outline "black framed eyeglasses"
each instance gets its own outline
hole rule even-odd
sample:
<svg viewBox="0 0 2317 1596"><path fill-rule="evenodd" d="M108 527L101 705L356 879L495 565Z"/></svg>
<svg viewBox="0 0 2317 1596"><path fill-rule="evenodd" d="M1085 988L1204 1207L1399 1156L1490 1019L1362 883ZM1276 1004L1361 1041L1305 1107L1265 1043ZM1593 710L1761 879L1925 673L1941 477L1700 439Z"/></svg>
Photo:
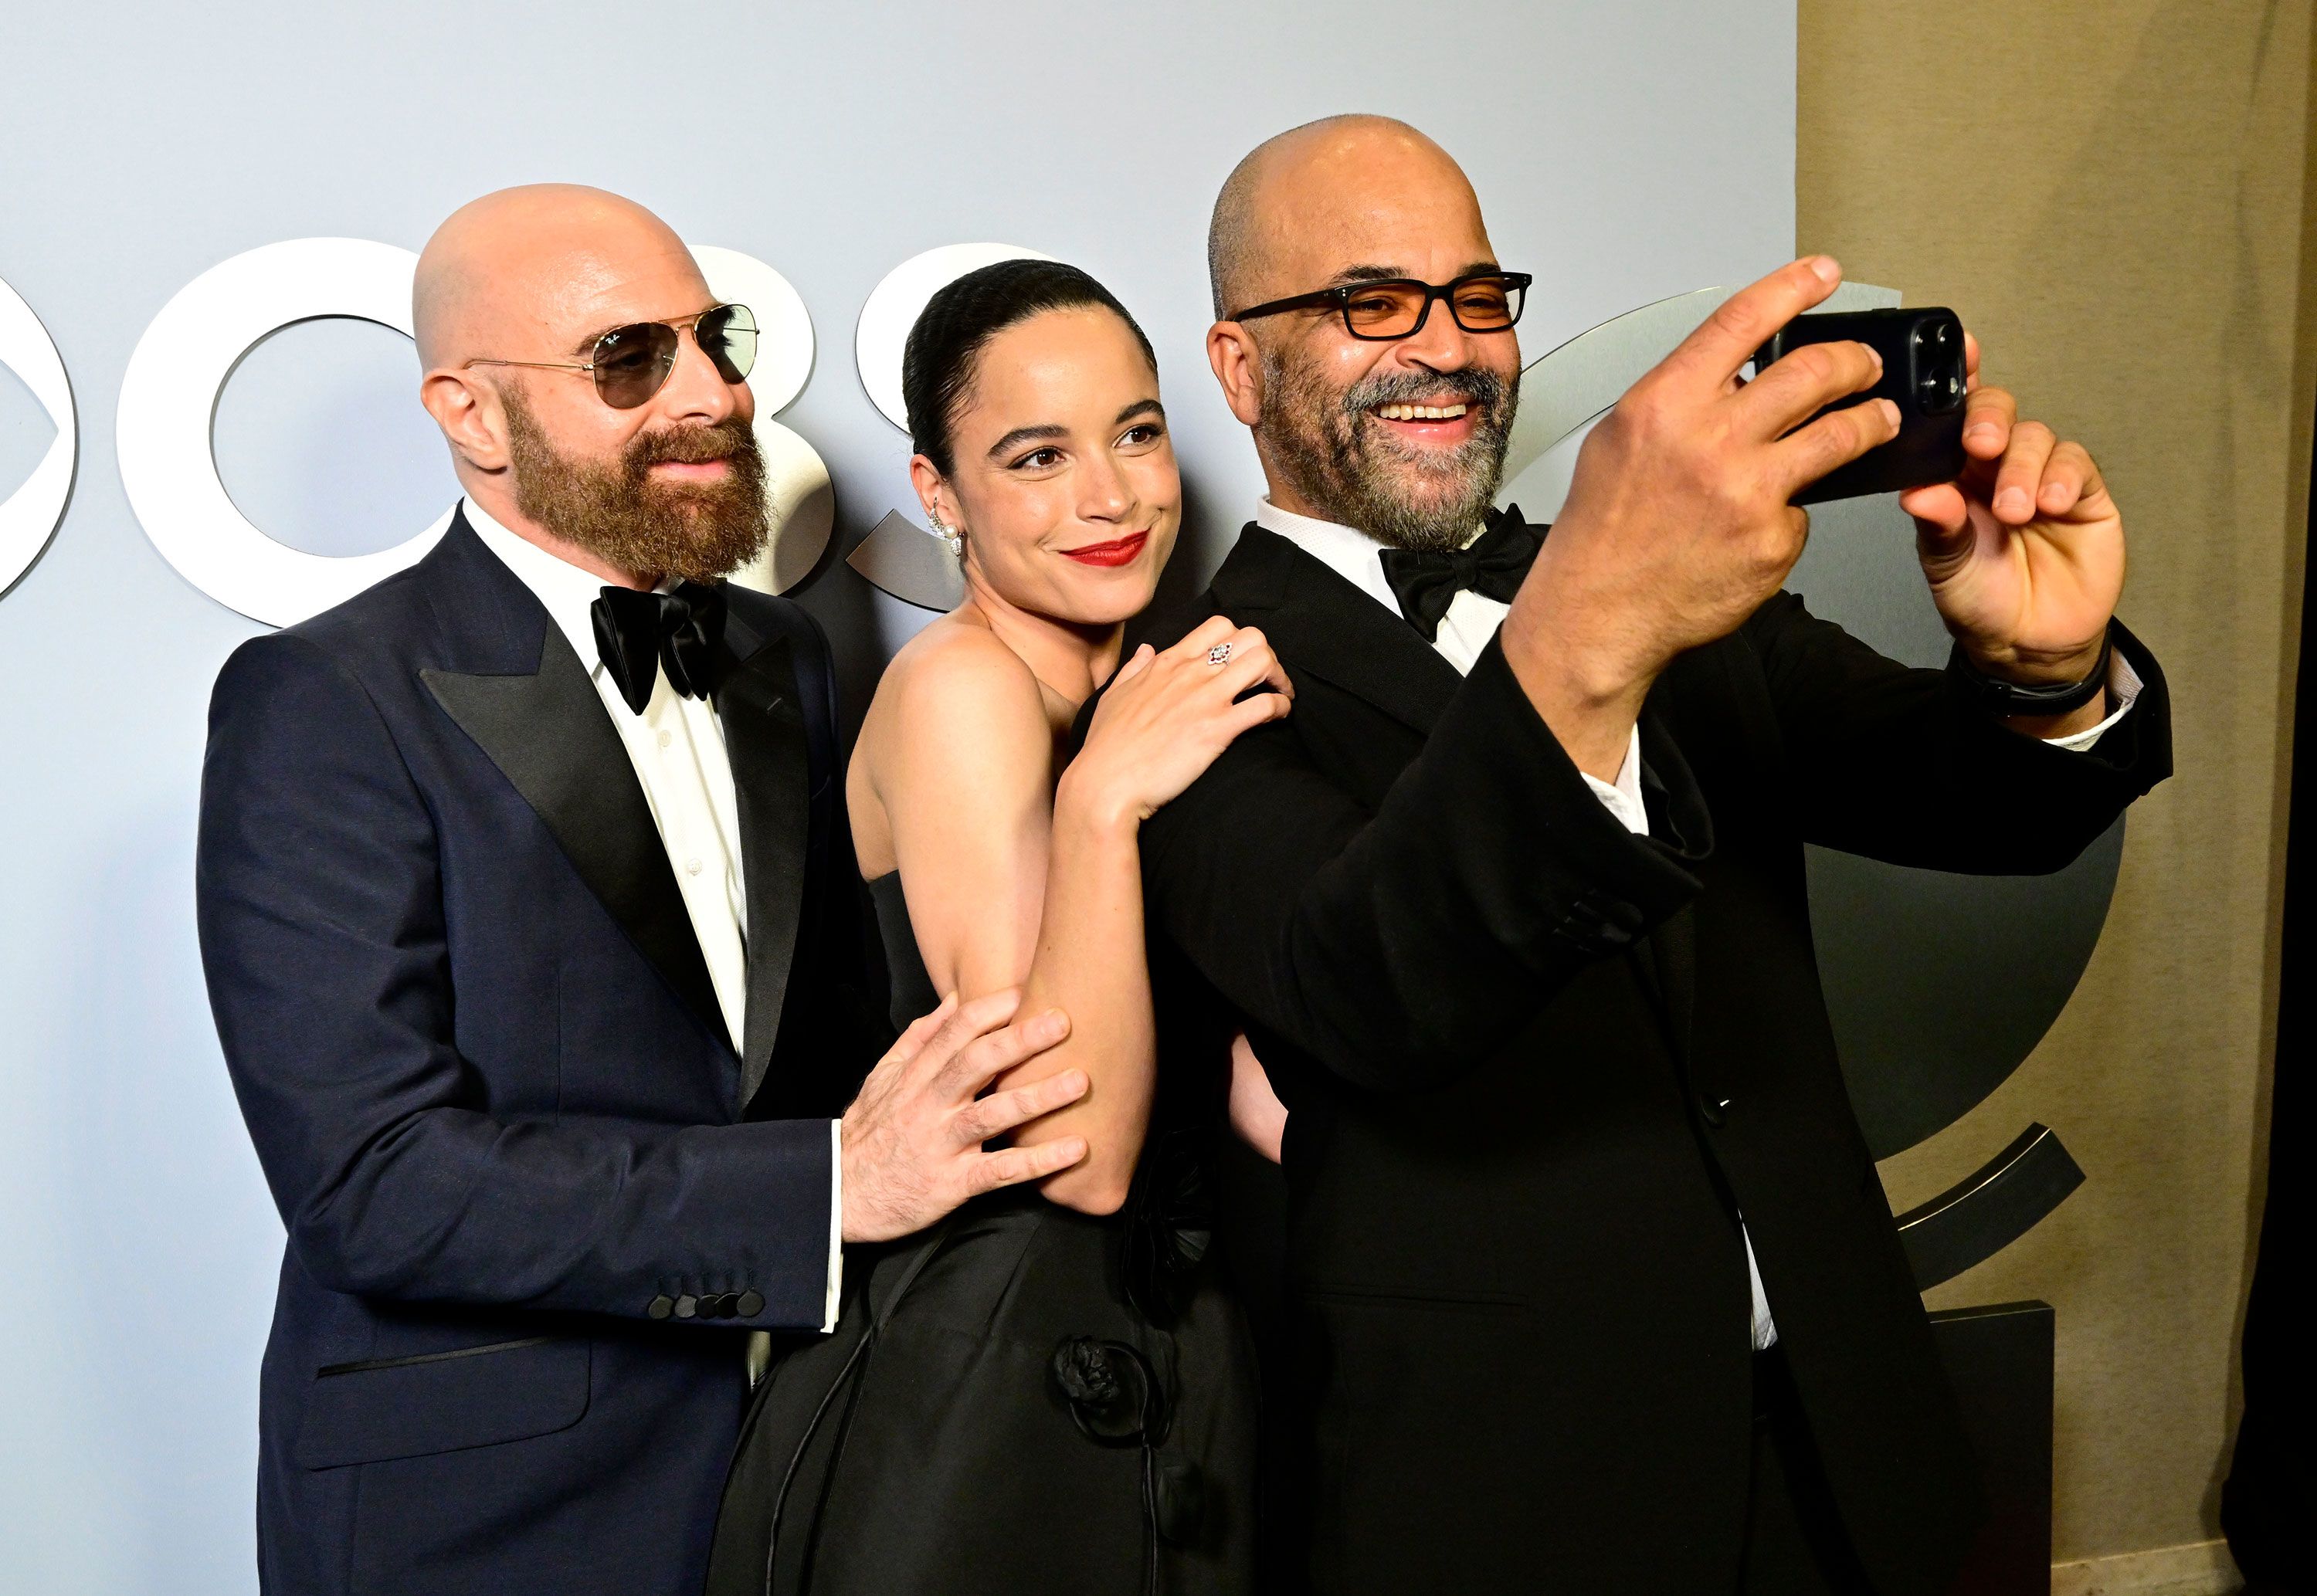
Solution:
<svg viewBox="0 0 2317 1596"><path fill-rule="evenodd" d="M1238 312L1226 319L1239 321L1306 308L1338 311L1351 337L1370 341L1391 341L1412 336L1423 328L1435 300L1445 301L1457 325L1467 333L1481 334L1510 330L1519 319L1532 273L1493 272L1468 274L1439 286L1411 279L1391 279L1348 284L1272 301Z"/></svg>
<svg viewBox="0 0 2317 1596"><path fill-rule="evenodd" d="M684 331L687 329L726 384L738 384L747 379L758 352L758 326L751 310L742 304L719 304L695 316L666 322L642 322L614 327L596 339L586 362L548 362L479 358L468 361L466 366L490 365L585 371L591 375L600 399L613 409L635 408L648 402L665 385L676 361Z"/></svg>

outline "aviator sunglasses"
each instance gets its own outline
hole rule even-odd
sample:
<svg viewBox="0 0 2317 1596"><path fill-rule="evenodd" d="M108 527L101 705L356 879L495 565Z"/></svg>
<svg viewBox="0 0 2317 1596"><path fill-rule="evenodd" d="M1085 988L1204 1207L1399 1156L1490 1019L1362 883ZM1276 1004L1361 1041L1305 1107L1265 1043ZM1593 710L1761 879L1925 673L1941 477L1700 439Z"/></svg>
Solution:
<svg viewBox="0 0 2317 1596"><path fill-rule="evenodd" d="M1490 272L1467 274L1440 286L1412 279L1388 279L1347 284L1268 302L1236 313L1227 319L1239 321L1304 308L1338 311L1351 337L1369 341L1391 341L1412 336L1423 328L1435 300L1445 300L1456 325L1467 333L1479 334L1508 330L1518 321L1532 273Z"/></svg>
<svg viewBox="0 0 2317 1596"><path fill-rule="evenodd" d="M757 353L758 328L752 312L743 304L720 304L692 317L664 322L640 322L615 327L597 337L585 363L530 361L479 358L466 361L466 366L496 365L588 372L602 402L615 409L635 408L648 402L665 385L675 364L684 329L689 327L698 346L727 384L739 384L748 376Z"/></svg>

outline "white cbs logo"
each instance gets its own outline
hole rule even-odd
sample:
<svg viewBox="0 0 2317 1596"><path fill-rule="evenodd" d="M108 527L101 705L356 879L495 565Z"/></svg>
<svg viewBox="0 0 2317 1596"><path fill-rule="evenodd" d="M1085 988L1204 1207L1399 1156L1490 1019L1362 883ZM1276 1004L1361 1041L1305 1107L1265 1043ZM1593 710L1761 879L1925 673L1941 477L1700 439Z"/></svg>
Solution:
<svg viewBox="0 0 2317 1596"><path fill-rule="evenodd" d="M223 386L244 355L274 331L321 317L364 319L409 334L413 252L371 240L309 237L271 244L228 259L194 279L167 302L141 336L123 376L116 415L116 452L124 491L149 541L190 584L241 613L271 625L289 625L328 608L420 559L450 525L450 511L392 548L351 557L310 554L278 542L243 516L223 486L212 451L212 419ZM752 377L773 537L765 554L735 579L774 593L792 587L816 566L834 531L830 476L818 450L774 418L799 396L813 367L815 338L810 312L784 275L738 250L693 246L712 293L750 306L763 332ZM53 343L24 301L0 282L0 361L22 378L55 423L57 437L31 478L0 506L0 593L36 559L60 524L76 466L77 430L67 375ZM907 430L899 375L907 334L933 292L968 272L1006 258L1051 258L1019 245L969 242L930 249L892 269L870 295L856 325L855 362L872 404L896 426ZM895 514L854 552L854 567L894 595L936 609L955 603L957 575L939 540Z"/></svg>
<svg viewBox="0 0 2317 1596"><path fill-rule="evenodd" d="M68 376L56 345L30 306L4 281L0 281L0 364L17 375L42 407L55 428L54 437L38 465L18 489L0 504L0 593L6 593L45 548L61 522L71 491L76 466L78 431Z"/></svg>

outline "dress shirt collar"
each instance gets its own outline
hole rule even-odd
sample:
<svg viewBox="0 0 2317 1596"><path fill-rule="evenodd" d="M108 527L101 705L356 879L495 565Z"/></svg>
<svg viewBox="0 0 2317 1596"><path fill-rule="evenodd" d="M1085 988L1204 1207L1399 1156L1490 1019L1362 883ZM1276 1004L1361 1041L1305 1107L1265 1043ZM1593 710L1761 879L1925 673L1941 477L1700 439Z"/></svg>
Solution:
<svg viewBox="0 0 2317 1596"><path fill-rule="evenodd" d="M468 496L461 503L468 522L486 546L535 594L593 677L602 672L591 608L607 584L598 576L568 562L499 523ZM667 591L672 584L664 582L658 591Z"/></svg>
<svg viewBox="0 0 2317 1596"><path fill-rule="evenodd" d="M1259 499L1255 519L1257 525L1280 536L1337 572L1395 614L1400 614L1400 605L1382 573L1380 557L1383 543L1355 529L1279 508L1267 495Z"/></svg>
<svg viewBox="0 0 2317 1596"><path fill-rule="evenodd" d="M1401 614L1400 603L1382 571L1381 554L1387 546L1374 537L1354 528L1288 511L1275 505L1267 495L1259 498L1255 524L1284 539L1338 573L1394 614ZM1486 529L1481 526L1464 540L1468 545Z"/></svg>

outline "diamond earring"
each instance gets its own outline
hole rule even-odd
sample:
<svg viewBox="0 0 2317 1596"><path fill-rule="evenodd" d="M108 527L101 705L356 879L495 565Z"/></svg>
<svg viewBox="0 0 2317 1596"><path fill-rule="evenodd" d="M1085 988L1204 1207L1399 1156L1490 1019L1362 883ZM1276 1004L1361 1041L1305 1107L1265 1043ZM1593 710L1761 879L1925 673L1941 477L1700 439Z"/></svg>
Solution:
<svg viewBox="0 0 2317 1596"><path fill-rule="evenodd" d="M937 512L928 512L934 532L945 541L953 557L962 559L964 539L962 531L951 529L943 521Z"/></svg>

